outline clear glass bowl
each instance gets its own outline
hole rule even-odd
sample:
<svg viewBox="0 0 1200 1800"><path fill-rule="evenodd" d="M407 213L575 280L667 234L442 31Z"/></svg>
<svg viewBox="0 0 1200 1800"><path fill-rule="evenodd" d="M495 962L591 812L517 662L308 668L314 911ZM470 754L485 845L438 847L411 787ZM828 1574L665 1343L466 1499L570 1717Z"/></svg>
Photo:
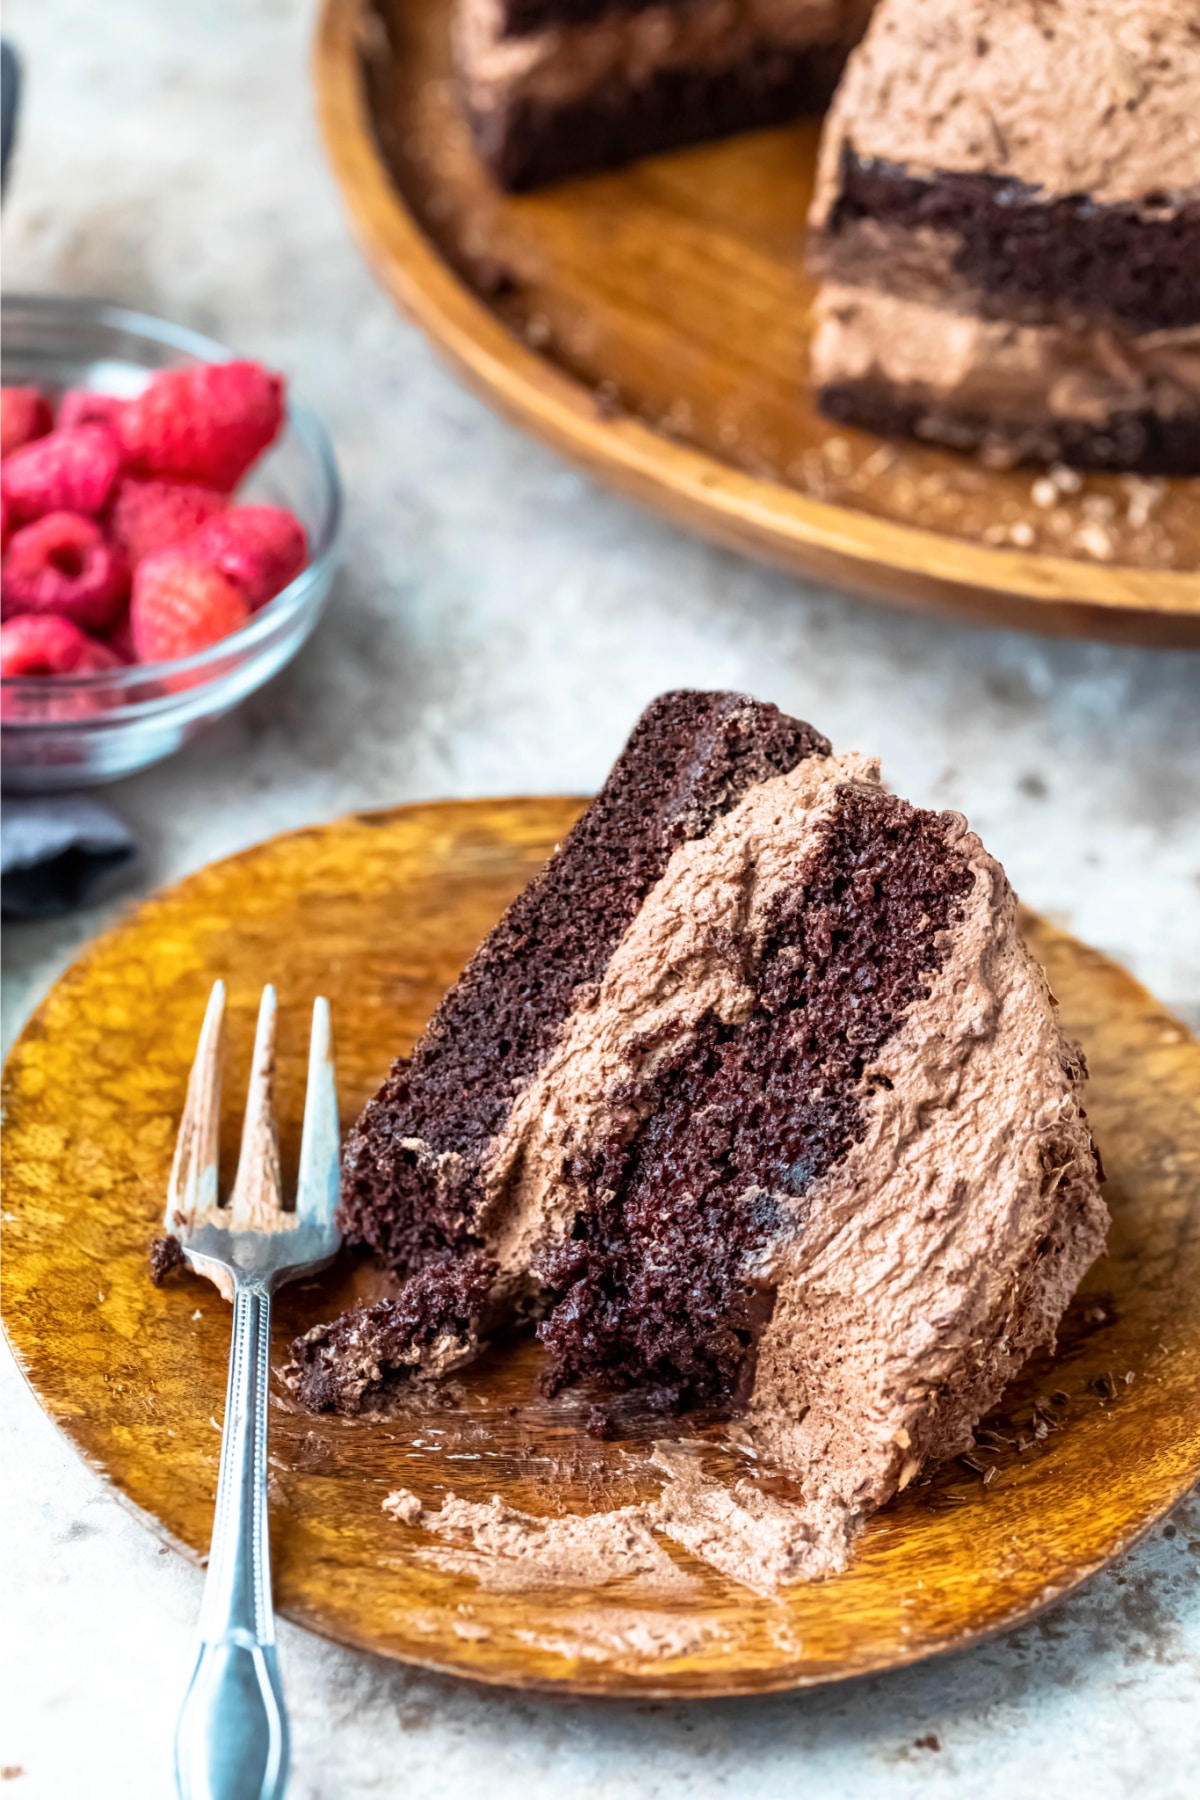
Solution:
<svg viewBox="0 0 1200 1800"><path fill-rule="evenodd" d="M331 443L316 415L293 398L284 431L239 489L237 499L286 506L302 521L308 536L310 561L301 573L241 630L190 658L85 675L5 677L0 683L0 757L5 790L22 792L56 790L107 782L152 764L171 754L275 675L298 651L319 618L334 575L342 505L340 482ZM157 369L229 359L234 352L207 337L150 316L91 299L16 295L3 301L3 383L33 383L52 393L74 386L127 396L137 393Z"/></svg>

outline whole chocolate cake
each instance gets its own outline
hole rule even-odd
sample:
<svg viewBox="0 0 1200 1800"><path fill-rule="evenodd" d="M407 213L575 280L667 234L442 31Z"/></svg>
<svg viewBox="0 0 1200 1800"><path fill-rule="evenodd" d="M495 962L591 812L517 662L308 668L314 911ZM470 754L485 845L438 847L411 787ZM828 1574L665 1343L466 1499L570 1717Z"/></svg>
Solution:
<svg viewBox="0 0 1200 1800"><path fill-rule="evenodd" d="M648 153L796 118L832 100L810 221L810 261L823 277L811 368L822 411L837 421L976 453L991 466L1060 461L1084 468L1184 475L1200 470L1200 24L1195 0L456 0L456 65L477 150L504 187L520 188L615 165Z"/></svg>
<svg viewBox="0 0 1200 1800"><path fill-rule="evenodd" d="M581 1380L650 1387L661 1405L717 1404L742 1411L767 1452L802 1480L808 1505L841 1522L869 1513L928 1461L967 1449L976 1423L1032 1349L1049 1344L1074 1287L1101 1247L1107 1222L1079 1091L1083 1065L1061 1034L1045 978L1018 937L1015 902L1001 870L958 816L918 810L883 789L874 761L834 753L814 729L738 694L674 693L649 707L596 802L472 959L418 1043L367 1108L347 1147L342 1223L350 1241L370 1245L398 1280L395 1295L315 1330L296 1343L288 1379L307 1406L355 1410L406 1373L438 1373L470 1356L490 1324L521 1310L537 1318L551 1387Z"/></svg>
<svg viewBox="0 0 1200 1800"><path fill-rule="evenodd" d="M811 224L813 261L825 277L812 363L823 410L840 420L979 452L995 465L1059 459L1078 466L1176 473L1200 471L1200 12L1192 0L882 0L850 62L826 124Z"/></svg>

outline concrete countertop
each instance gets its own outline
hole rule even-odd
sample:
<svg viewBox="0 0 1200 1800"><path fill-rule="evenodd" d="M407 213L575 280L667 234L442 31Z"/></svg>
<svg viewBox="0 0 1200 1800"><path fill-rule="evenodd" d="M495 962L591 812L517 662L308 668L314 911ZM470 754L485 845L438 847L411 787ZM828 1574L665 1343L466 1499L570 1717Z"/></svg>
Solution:
<svg viewBox="0 0 1200 1800"><path fill-rule="evenodd" d="M4 214L6 286L105 295L198 326L287 371L332 427L350 494L345 570L320 633L285 675L178 759L107 791L140 833L144 855L97 903L65 922L5 930L5 1042L81 945L141 893L278 830L408 798L594 787L642 704L665 686L741 686L814 720L841 747L878 751L891 782L916 801L963 809L1031 904L1120 959L1195 1027L1200 1024L1200 657L1034 639L896 615L778 576L701 545L611 497L505 426L462 391L372 284L350 238L317 144L306 70L312 8L292 1L10 0L4 25L26 59L26 108ZM968 1653L893 1676L758 1703L613 1705L519 1697L409 1672L282 1627L281 1653L295 1725L295 1800L353 1800L370 1795L631 1800L652 1796L1085 1796L1090 1800L1183 1800L1200 1765L1200 1505L1194 1497L1153 1538L1034 1625ZM17 1800L139 1800L167 1793L173 1719L189 1667L201 1579L143 1529L52 1430L5 1354L0 1361L5 1526L0 1792Z"/></svg>

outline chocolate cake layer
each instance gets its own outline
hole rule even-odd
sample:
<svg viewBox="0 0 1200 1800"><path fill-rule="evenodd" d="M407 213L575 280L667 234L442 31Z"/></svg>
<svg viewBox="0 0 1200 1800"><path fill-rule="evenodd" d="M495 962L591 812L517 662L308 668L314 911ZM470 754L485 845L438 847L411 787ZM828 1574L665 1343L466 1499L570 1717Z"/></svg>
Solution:
<svg viewBox="0 0 1200 1800"><path fill-rule="evenodd" d="M818 260L822 272L840 280L879 281L896 292L895 269L923 255L927 271L925 292L966 302L985 316L1035 320L1089 320L1111 322L1138 334L1200 323L1200 198L1173 206L1164 194L1133 203L1102 205L1086 194L1047 197L1041 188L1000 175L943 171L923 178L898 165L861 156L846 142L833 205L825 222Z"/></svg>
<svg viewBox="0 0 1200 1800"><path fill-rule="evenodd" d="M474 1246L485 1159L519 1092L546 1058L582 987L601 979L612 952L679 843L702 836L754 784L830 747L813 728L738 694L678 692L660 697L644 714L603 790L538 877L510 908L443 1000L411 1058L400 1060L350 1136L345 1156L341 1227L349 1243L367 1243L398 1274L434 1257Z"/></svg>
<svg viewBox="0 0 1200 1800"><path fill-rule="evenodd" d="M791 52L774 45L757 45L728 68L674 68L656 72L633 88L614 84L562 104L518 99L487 111L473 110L470 115L476 150L503 188L516 193L574 176L620 167L639 158L749 130L766 128L821 109L832 92L845 55L824 50Z"/></svg>
<svg viewBox="0 0 1200 1800"><path fill-rule="evenodd" d="M586 23L609 14L619 15L642 10L659 0L497 0L501 32L506 37L527 35L543 30Z"/></svg>
<svg viewBox="0 0 1200 1800"><path fill-rule="evenodd" d="M537 1333L554 1355L556 1383L587 1377L652 1384L678 1401L726 1401L752 1390L754 1346L773 1306L774 1290L749 1272L790 1218L780 1201L803 1198L865 1133L863 1075L950 951L949 931L975 878L942 819L877 790L845 786L813 852L769 906L761 940L730 943L756 999L750 1016L729 1024L711 1012L629 1105L643 1121L631 1138L619 1131L570 1168L581 1210L570 1235L535 1270L558 1299Z"/></svg>
<svg viewBox="0 0 1200 1800"><path fill-rule="evenodd" d="M910 438L979 456L987 466L1002 469L1058 463L1081 470L1165 476L1200 475L1200 412L1190 418L1164 419L1150 411L1115 413L1098 423L1077 419L1004 420L947 405L902 400L889 390L866 383L833 383L818 388L818 409L832 421L892 438Z"/></svg>

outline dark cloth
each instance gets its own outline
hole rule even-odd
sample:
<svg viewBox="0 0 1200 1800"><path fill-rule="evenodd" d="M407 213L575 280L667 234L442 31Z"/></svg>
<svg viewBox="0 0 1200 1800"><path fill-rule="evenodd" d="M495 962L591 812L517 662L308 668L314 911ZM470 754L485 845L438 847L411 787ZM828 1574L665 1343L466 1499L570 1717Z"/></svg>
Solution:
<svg viewBox="0 0 1200 1800"><path fill-rule="evenodd" d="M15 137L20 85L19 67L15 52L6 40L0 46L0 190L6 183L9 159Z"/></svg>
<svg viewBox="0 0 1200 1800"><path fill-rule="evenodd" d="M0 905L6 918L42 919L68 912L84 902L103 875L129 861L137 852L137 843L127 824L104 806L78 795L5 797L0 815Z"/></svg>

